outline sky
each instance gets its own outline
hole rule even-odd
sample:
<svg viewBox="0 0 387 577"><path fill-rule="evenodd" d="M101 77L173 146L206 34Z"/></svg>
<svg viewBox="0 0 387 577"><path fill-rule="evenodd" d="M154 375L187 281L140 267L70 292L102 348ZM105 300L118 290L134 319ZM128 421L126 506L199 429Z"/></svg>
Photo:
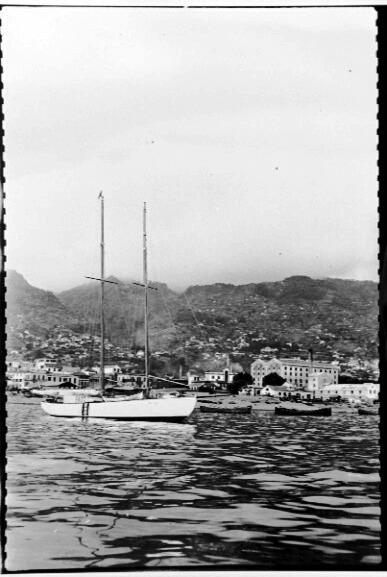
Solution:
<svg viewBox="0 0 387 577"><path fill-rule="evenodd" d="M2 8L7 268L18 270L32 285L56 292L85 283L85 276L99 276L100 190L104 190L105 212L106 275L142 280L142 208L146 200L148 212L149 277L179 291L191 285L220 282L238 284L281 280L288 276L302 274L316 278L333 277L377 281L377 96L376 13L372 8L260 9L217 10L52 8Z"/></svg>

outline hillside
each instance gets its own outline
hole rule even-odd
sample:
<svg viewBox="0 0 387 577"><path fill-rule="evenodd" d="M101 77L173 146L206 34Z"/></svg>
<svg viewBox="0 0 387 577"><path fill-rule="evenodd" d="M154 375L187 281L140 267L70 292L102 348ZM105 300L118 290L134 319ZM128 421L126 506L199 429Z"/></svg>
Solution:
<svg viewBox="0 0 387 577"><path fill-rule="evenodd" d="M6 305L7 333L7 347L8 351L26 344L33 348L34 337L44 337L48 330L57 325L76 326L76 318L66 306L51 292L34 287L27 282L22 275L11 269L6 276Z"/></svg>
<svg viewBox="0 0 387 577"><path fill-rule="evenodd" d="M246 366L259 354L290 356L305 356L308 348L314 348L316 358L333 359L347 359L353 357L365 359L377 359L378 305L378 290L375 282L334 279L315 280L305 276L293 276L281 281L242 285L217 284L205 286L192 286L181 294L174 293L164 284L150 284L158 290L149 290L150 349L161 356L168 353L188 366L206 366L223 353L229 354L232 360ZM32 287L17 273L9 273L7 281L8 291L8 330L10 342L23 327L32 333L42 334L48 327L59 324L83 334L98 334L99 314L99 284L93 281L55 295ZM107 337L110 342L120 347L136 349L143 347L143 289L127 281L123 282L111 277L117 284L106 284L105 297L106 304L105 311Z"/></svg>
<svg viewBox="0 0 387 577"><path fill-rule="evenodd" d="M144 320L143 289L129 281L123 282L114 277L107 277L116 284L105 283L105 303L104 310L106 322L106 333L109 340L121 346L141 347L144 340ZM179 297L164 284L150 282L149 299L149 318L150 342L153 349L170 343L171 335L174 329L170 319L170 307L175 308ZM100 287L98 282L92 282L61 292L57 296L66 308L76 314L85 332L95 333L98 329L100 304Z"/></svg>
<svg viewBox="0 0 387 577"><path fill-rule="evenodd" d="M206 328L206 333L211 335L216 343L220 338L237 346L242 353L257 354L265 347L276 348L282 354L296 354L312 347L317 355L331 359L334 355L346 357L356 354L364 358L374 358L378 357L377 346L378 318L378 293L376 283L369 281L358 281L335 279L315 280L305 276L293 276L278 282L253 284L237 286L220 284L198 287L190 287L186 292L197 317Z"/></svg>

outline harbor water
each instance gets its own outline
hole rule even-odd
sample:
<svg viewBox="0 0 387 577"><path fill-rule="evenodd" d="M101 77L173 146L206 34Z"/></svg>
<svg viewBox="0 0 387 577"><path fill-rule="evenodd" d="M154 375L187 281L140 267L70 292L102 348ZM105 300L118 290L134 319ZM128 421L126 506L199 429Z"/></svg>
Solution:
<svg viewBox="0 0 387 577"><path fill-rule="evenodd" d="M238 567L271 569L312 567L329 569L334 566L366 568L371 564L376 570L380 561L379 417L338 412L330 417L279 416L267 411L254 411L248 415L194 413L186 424L123 422L54 418L43 413L37 400L14 396L7 403L7 556L5 566L8 571L76 569L180 569Z"/></svg>

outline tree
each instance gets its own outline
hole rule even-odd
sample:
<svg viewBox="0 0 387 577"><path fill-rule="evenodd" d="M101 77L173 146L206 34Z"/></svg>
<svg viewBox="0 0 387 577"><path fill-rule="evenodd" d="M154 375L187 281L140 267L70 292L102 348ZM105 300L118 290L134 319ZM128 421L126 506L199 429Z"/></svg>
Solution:
<svg viewBox="0 0 387 577"><path fill-rule="evenodd" d="M267 385L276 386L281 386L285 381L286 383L286 379L283 378L275 372L271 372L273 373L270 373L264 377L263 376L262 382L263 388Z"/></svg>
<svg viewBox="0 0 387 577"><path fill-rule="evenodd" d="M230 394L234 395L238 394L241 389L245 386L253 383L253 379L251 375L245 372L241 372L234 375L232 383L229 383L227 387Z"/></svg>

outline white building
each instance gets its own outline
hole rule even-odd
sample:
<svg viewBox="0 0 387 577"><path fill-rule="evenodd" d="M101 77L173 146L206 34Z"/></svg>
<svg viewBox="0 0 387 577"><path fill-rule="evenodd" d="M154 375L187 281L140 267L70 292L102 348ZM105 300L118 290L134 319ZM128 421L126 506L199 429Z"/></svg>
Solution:
<svg viewBox="0 0 387 577"><path fill-rule="evenodd" d="M45 386L58 385L67 382L73 384L78 387L80 383L80 376L72 373L56 372L47 372L41 380L44 381Z"/></svg>
<svg viewBox="0 0 387 577"><path fill-rule="evenodd" d="M234 373L228 368L226 368L222 371L206 371L204 375L204 380L216 383L217 382L221 382L228 383L233 381L233 377L234 377L236 373Z"/></svg>
<svg viewBox="0 0 387 577"><path fill-rule="evenodd" d="M236 373L232 372L229 368L226 368L222 371L206 371L204 376L195 375L188 373L188 384L190 388L194 389L203 384L214 383L212 384L228 383L232 382L234 377Z"/></svg>
<svg viewBox="0 0 387 577"><path fill-rule="evenodd" d="M362 401L367 400L377 400L379 397L380 387L380 383L373 383L351 384L347 383L333 384L334 383L323 386L320 390L318 394L323 400L336 397L341 397L342 400Z"/></svg>
<svg viewBox="0 0 387 577"><path fill-rule="evenodd" d="M289 384L294 385L295 388L301 390L308 385L309 375L316 373L324 373L331 376L333 384L338 382L339 366L331 363L325 363L314 361L310 356L308 360L296 359L278 359L274 358L268 361L258 359L251 364L251 373L256 387L262 387L263 378L270 373L276 373L285 379Z"/></svg>
<svg viewBox="0 0 387 577"><path fill-rule="evenodd" d="M263 387L260 391L260 396L267 396L284 398L289 396L292 392L292 387L287 383L282 383L284 384L279 386L277 385L267 385Z"/></svg>
<svg viewBox="0 0 387 577"><path fill-rule="evenodd" d="M335 384L333 379L333 375L328 373L320 372L313 372L308 377L308 381L303 390L314 393L314 395L318 394L323 387L331 384Z"/></svg>
<svg viewBox="0 0 387 577"><path fill-rule="evenodd" d="M35 381L33 377L34 377L34 373L30 372L21 371L15 372L11 375L9 375L8 382L9 387L15 387L22 390L23 389L28 388L33 385Z"/></svg>
<svg viewBox="0 0 387 577"><path fill-rule="evenodd" d="M35 369L40 370L51 370L56 367L58 363L57 360L50 358L40 358L35 360Z"/></svg>
<svg viewBox="0 0 387 577"><path fill-rule="evenodd" d="M104 375L107 376L112 376L121 373L121 367L118 365L105 365L104 368ZM94 366L93 368L92 366L92 371L98 374L99 374L100 370L100 366Z"/></svg>

